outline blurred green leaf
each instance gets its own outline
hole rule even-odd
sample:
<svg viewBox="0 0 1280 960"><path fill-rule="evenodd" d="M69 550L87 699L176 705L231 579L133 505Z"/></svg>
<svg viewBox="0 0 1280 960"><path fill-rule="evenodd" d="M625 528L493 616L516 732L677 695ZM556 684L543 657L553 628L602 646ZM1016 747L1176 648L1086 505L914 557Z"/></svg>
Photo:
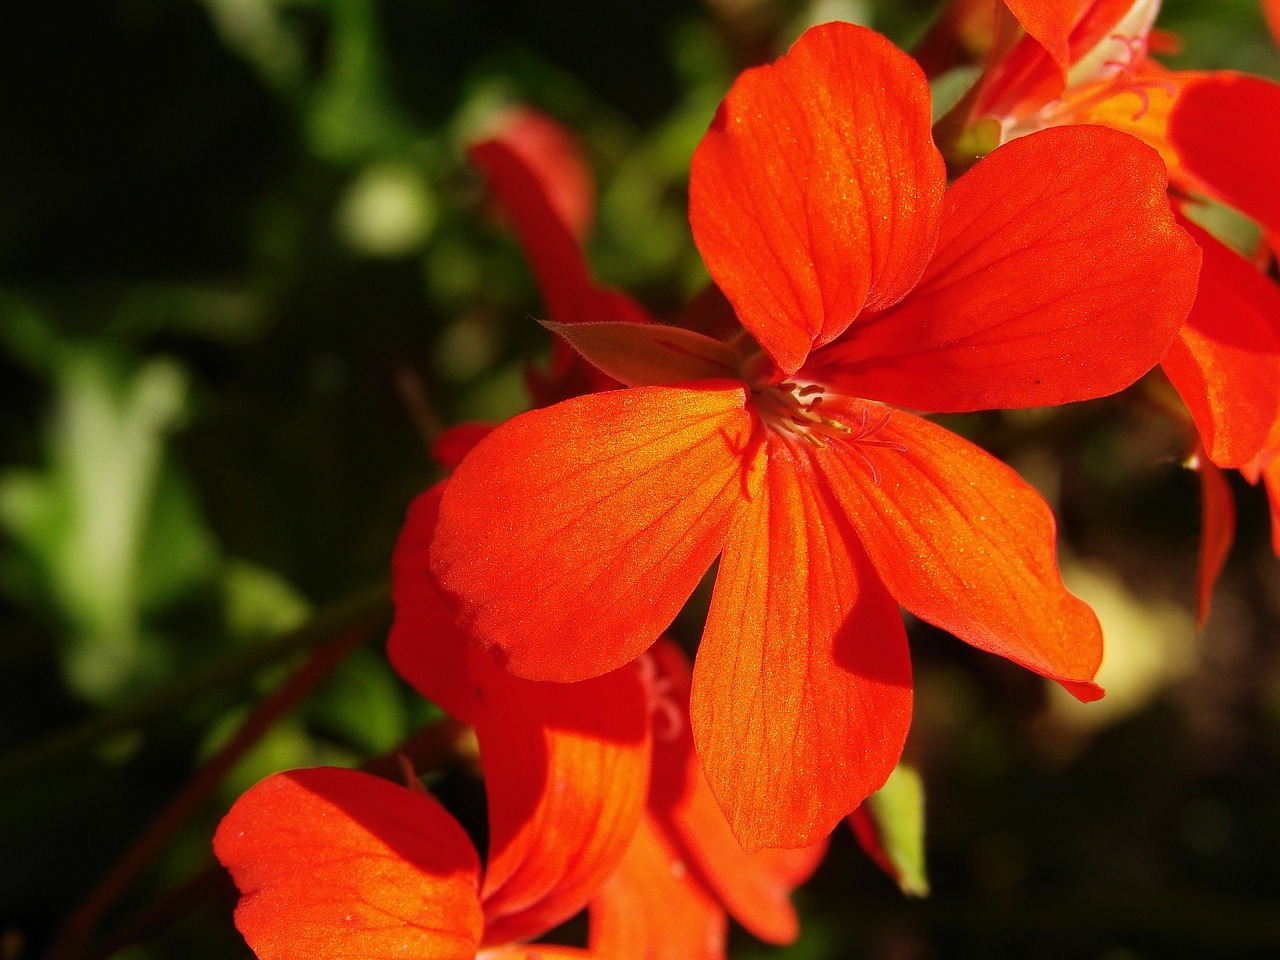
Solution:
<svg viewBox="0 0 1280 960"><path fill-rule="evenodd" d="M927 896L930 890L925 863L925 825L923 784L918 772L905 764L899 764L881 790L874 794L866 801L877 827L882 848L897 872L897 882L903 893L912 896Z"/></svg>
<svg viewBox="0 0 1280 960"><path fill-rule="evenodd" d="M319 761L314 743L303 721L292 715L275 723L230 771L220 790L221 795L229 802L262 779L278 771L316 765ZM212 756L233 737L249 714L246 708L227 713L212 726L199 752L199 760L206 760Z"/></svg>
<svg viewBox="0 0 1280 960"><path fill-rule="evenodd" d="M400 685L381 651L358 650L342 664L317 692L310 713L324 727L366 754L376 754L390 750L405 739L412 730Z"/></svg>
<svg viewBox="0 0 1280 960"><path fill-rule="evenodd" d="M226 44L252 65L267 84L282 94L296 94L305 80L306 52L303 40L296 29L291 29L289 18L285 15L287 7L303 5L304 0L204 0L210 16Z"/></svg>
<svg viewBox="0 0 1280 960"><path fill-rule="evenodd" d="M244 560L230 560L226 566L223 577L226 628L229 636L235 639L258 639L272 637L298 628L312 612L311 605L302 594L283 577L275 572Z"/></svg>
<svg viewBox="0 0 1280 960"><path fill-rule="evenodd" d="M393 257L405 255L421 247L436 226L437 202L429 184L413 165L402 162L383 161L366 166L349 188L337 213L337 225L342 238L353 250L368 256Z"/></svg>
<svg viewBox="0 0 1280 960"><path fill-rule="evenodd" d="M952 69L931 80L930 87L932 102L932 120L935 124L967 95L983 72L980 65L964 65Z"/></svg>
<svg viewBox="0 0 1280 960"><path fill-rule="evenodd" d="M20 597L24 602L49 604L67 631L61 652L68 682L82 695L97 702L110 702L163 668L164 658L147 637L145 618L210 576L218 552L188 488L166 458L166 437L183 417L187 402L187 379L180 365L160 357L134 365L120 351L96 344L58 345L52 367L55 406L44 432L48 463L43 470L12 469L0 475L0 523L37 572L44 596Z"/></svg>
<svg viewBox="0 0 1280 960"><path fill-rule="evenodd" d="M411 138L412 132L388 94L385 77L385 54L378 32L374 5L368 0L327 0L331 17L328 67L315 88L308 113L308 127L312 148L319 157L345 163L378 157L402 149Z"/></svg>

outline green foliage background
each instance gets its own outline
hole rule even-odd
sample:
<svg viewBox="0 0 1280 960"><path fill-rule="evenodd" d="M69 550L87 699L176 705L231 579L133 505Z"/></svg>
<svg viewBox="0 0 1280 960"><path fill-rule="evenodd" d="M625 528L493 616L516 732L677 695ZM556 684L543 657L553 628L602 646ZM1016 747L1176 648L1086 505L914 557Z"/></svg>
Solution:
<svg viewBox="0 0 1280 960"><path fill-rule="evenodd" d="M462 148L504 102L538 104L578 131L599 178L601 212L590 255L600 274L662 312L680 305L705 279L683 217L688 157L737 69L774 56L808 23L839 16L871 23L905 46L920 36L931 2L659 0L642 4L420 0L50 0L0 9L0 655L0 960L38 956L68 914L255 703L305 654L275 640L319 612L322 620L384 578L405 505L435 478L422 435L440 423L505 417L523 408L522 364L546 350L536 289L511 239L491 217ZM913 623L919 710L909 752L927 784L931 899L906 902L841 832L817 880L800 895L806 932L797 946L777 952L736 936L734 955L819 958L1275 956L1280 947L1280 567L1269 553L1262 495L1239 483L1240 537L1205 635L1186 640L1197 531L1195 478L1182 468L1178 434L1140 401L1118 399L1046 415L961 417L954 425L1008 458L1052 498L1063 519L1065 555L1148 636L1145 671L1125 706L1096 722L1047 703L1041 682ZM258 776L293 765L352 762L391 749L433 715L388 669L376 638L350 658L289 718L277 725L106 920L104 934L209 862L208 839L221 811ZM1280 60L1252 0L1170 0L1160 24L1185 39L1177 66L1233 67L1280 78ZM118 955L131 958L247 956L230 923L230 890L216 877Z"/></svg>

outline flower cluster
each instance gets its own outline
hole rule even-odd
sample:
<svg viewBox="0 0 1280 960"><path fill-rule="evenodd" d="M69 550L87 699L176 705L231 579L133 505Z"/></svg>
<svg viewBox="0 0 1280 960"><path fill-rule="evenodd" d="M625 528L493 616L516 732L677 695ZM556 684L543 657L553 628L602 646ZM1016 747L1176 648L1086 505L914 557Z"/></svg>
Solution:
<svg viewBox="0 0 1280 960"><path fill-rule="evenodd" d="M1239 469L1252 484L1264 479L1271 501L1274 550L1280 552L1280 288L1265 273L1280 226L1275 182L1280 168L1280 128L1270 119L1280 115L1280 84L1230 71L1168 71L1148 54L1170 39L1152 35L1160 0L1094 0L1090 3L1010 4L995 23L988 60L980 80L950 118L952 152L958 162L1020 136L1062 125L1095 124L1126 132L1155 148L1168 168L1173 209L1204 255L1194 308L1160 364L1190 416L1191 450L1203 477L1205 533L1200 576L1200 619L1207 617L1209 595L1232 539L1233 508L1221 468ZM1230 207L1257 227L1247 237L1215 237L1203 212L1213 205ZM1009 45L1002 40L1012 32L1019 38ZM1275 4L1266 5L1274 23Z"/></svg>
<svg viewBox="0 0 1280 960"><path fill-rule="evenodd" d="M739 76L691 158L688 219L712 285L675 318L661 319L593 277L580 243L591 216L591 185L563 130L530 110L512 114L469 154L515 229L542 290L556 346L551 368L528 377L537 408L493 428L459 427L436 447L451 476L412 505L393 564L396 616L388 650L394 667L423 695L476 732L488 801L488 853L483 871L473 841L412 774L406 787L359 772L323 768L275 775L245 794L221 825L215 847L243 893L236 922L259 957L723 956L728 915L765 940L784 944L798 931L788 894L813 871L829 832L852 813L871 855L892 869L863 802L883 786L902 756L912 709L911 667L901 610L1054 681L1085 702L1097 698L1103 636L1092 610L1062 585L1050 507L1011 467L932 420L929 415L1050 406L1116 394L1160 365L1185 405L1212 518L1201 588L1206 596L1230 535L1220 467L1265 481L1280 531L1280 292L1264 270L1279 232L1280 125L1255 119L1280 115L1280 86L1239 74L1170 72L1150 58L1158 1L956 2L921 48L919 63L871 30L839 22L809 29L782 59ZM935 126L928 77L985 56L985 66L969 91ZM709 606L693 663L665 633L714 567ZM1201 224L1205 204L1230 205L1258 226L1254 247L1236 249ZM586 907L587 947L526 946Z"/></svg>

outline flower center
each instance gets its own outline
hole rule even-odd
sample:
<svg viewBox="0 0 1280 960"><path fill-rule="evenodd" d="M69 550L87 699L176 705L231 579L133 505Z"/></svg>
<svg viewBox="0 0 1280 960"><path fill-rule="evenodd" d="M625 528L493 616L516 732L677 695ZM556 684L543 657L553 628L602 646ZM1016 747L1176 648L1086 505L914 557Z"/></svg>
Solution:
<svg viewBox="0 0 1280 960"><path fill-rule="evenodd" d="M753 399L762 418L768 427L786 436L793 436L822 448L826 446L825 439L838 438L853 439L854 428L840 420L822 414L821 406L826 394L822 385L785 381L779 384L772 384L753 388Z"/></svg>
<svg viewBox="0 0 1280 960"><path fill-rule="evenodd" d="M753 401L766 426L786 438L796 438L821 449L827 447L828 441L837 440L858 455L867 466L876 485L880 485L880 471L864 447L884 448L900 453L906 453L908 448L899 441L878 436L890 420L893 411L885 406L878 417L872 414L873 404L861 405L855 414L844 411L823 411L822 405L827 393L822 385L786 382L753 387Z"/></svg>
<svg viewBox="0 0 1280 960"><path fill-rule="evenodd" d="M1171 96L1177 93L1172 85L1156 76L1143 76L1137 71L1146 54L1146 41L1144 37L1116 35L1109 38L1110 43L1122 48L1116 57L1104 60L1095 68L1091 78L1071 83L1058 99L1050 102L1033 114L1011 124L1005 131L1002 143L1039 130L1067 124L1091 122L1091 113L1124 96L1136 97L1136 106L1130 121L1137 123L1149 111L1151 93L1159 91Z"/></svg>

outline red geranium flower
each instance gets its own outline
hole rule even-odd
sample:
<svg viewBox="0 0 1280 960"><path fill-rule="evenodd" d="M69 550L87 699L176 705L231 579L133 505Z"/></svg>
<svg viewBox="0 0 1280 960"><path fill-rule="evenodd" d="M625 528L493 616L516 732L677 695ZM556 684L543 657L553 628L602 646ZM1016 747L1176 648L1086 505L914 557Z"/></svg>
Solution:
<svg viewBox="0 0 1280 960"><path fill-rule="evenodd" d="M600 834L591 842L613 856L588 858L591 863L617 868L595 873L592 882L572 885L575 891L593 890L609 877L591 902L591 947L604 957L722 956L727 911L756 936L771 943L790 943L799 929L788 895L816 868L826 844L795 850L746 853L737 845L698 768L689 730L687 659L672 642L662 639L636 663L644 700L639 711L649 725L653 760L646 783L593 768L594 758L569 755L554 767L555 777L525 777L544 799L557 798L555 808L522 822L519 833L540 852L525 855L526 870L544 862L566 864L581 860L580 838ZM421 693L460 720L477 725L492 811L495 801L508 811L537 809L518 797L519 779L503 772L518 767L529 751L520 730L545 713L550 703L581 704L616 719L597 724L606 738L617 735L616 723L637 713L631 691L611 702L587 687L528 681L505 674L459 632L428 568L427 553L437 527L442 484L412 504L392 563L397 614L387 650L395 668ZM623 857L614 840L623 826L634 831ZM511 703L497 720L485 716L499 701ZM575 910L556 910L557 923ZM584 780L589 786L566 791Z"/></svg>
<svg viewBox="0 0 1280 960"><path fill-rule="evenodd" d="M824 846L745 853L731 832L701 773L689 728L690 670L682 652L663 637L642 659L655 711L654 773L648 812L624 861L593 904L593 930L618 932L620 942L594 943L606 953L629 956L628 945L664 936L671 940L674 955L687 955L689 946L718 939L725 913L703 894L674 896L671 889L688 883L690 863L699 864L708 880L695 890L712 888L746 928L768 942L789 943L798 931L787 893L812 870ZM570 133L550 117L526 107L505 111L491 127L491 137L471 145L467 155L484 172L497 207L509 218L534 271L551 318L559 322L654 321L622 293L597 284L579 246L595 211L590 203L565 204L558 197L588 198L592 180ZM620 385L556 337L551 371L546 374L530 369L526 377L538 404ZM882 837L882 826L867 802L848 817L858 842L878 866L917 896L925 890L921 876L904 877ZM733 323L732 309L712 284L681 314L681 325L707 332ZM491 427L464 424L445 432L432 452L451 471ZM405 586L406 597L417 589L437 594L434 585ZM618 922L595 924L594 918L607 913ZM684 904L680 919L673 919L673 904ZM402 640L403 658L413 647ZM705 935L699 937L698 922L706 924ZM412 510L410 522L424 513Z"/></svg>
<svg viewBox="0 0 1280 960"><path fill-rule="evenodd" d="M740 849L708 793L688 742L687 665L675 645L661 644L639 665L570 686L521 680L501 670L457 632L427 570L426 554L437 516L441 485L414 501L393 562L397 616L387 650L395 666L419 691L476 729L485 775L490 827L489 859L483 877L476 851L462 829L429 794L355 771L334 769L301 770L269 777L242 796L219 827L214 848L242 891L236 924L261 960L293 960L401 955L414 959L496 957L723 958L728 911L761 938L779 944L793 941L799 929L788 895L816 867L825 846L748 855ZM590 949L526 944L590 904Z"/></svg>
<svg viewBox="0 0 1280 960"><path fill-rule="evenodd" d="M1280 234L1280 84L1231 71L1169 71L1147 56L1160 0L1009 0L993 21L994 52L967 105L958 148L982 150L1033 131L1066 124L1102 124L1139 137L1161 153L1181 207L1192 214L1197 198L1230 205L1256 222L1273 245ZM1245 259L1201 227L1186 224L1204 253L1198 296L1188 319L1161 364L1195 423L1197 458L1205 482L1199 616L1205 619L1209 594L1231 539L1231 508L1222 506L1227 489L1213 467L1240 468L1251 482L1280 473L1274 462L1280 451L1280 289L1256 268L1273 257L1266 249ZM1273 509L1273 529L1280 529L1280 511ZM1276 480L1267 481L1274 508Z"/></svg>
<svg viewBox="0 0 1280 960"><path fill-rule="evenodd" d="M1131 383L1158 360L1191 306L1199 254L1169 213L1162 166L1154 153L1127 136L1096 128L1047 131L999 150L946 191L942 160L931 140L928 86L915 63L875 33L845 23L807 31L784 59L740 77L694 156L689 198L695 242L742 325L724 341L676 327L644 323L575 324L557 327L592 362L631 389L592 394L523 415L498 428L464 460L445 492L432 566L470 631L521 677L569 681L602 674L640 655L666 627L718 555L719 571L692 684L693 733L710 787L745 847L803 845L821 837L886 779L902 749L911 706L910 667L898 606L1091 697L1102 644L1095 617L1062 587L1054 558L1054 520L1040 497L1008 468L944 429L888 403L931 413L1052 404L1109 394Z"/></svg>

